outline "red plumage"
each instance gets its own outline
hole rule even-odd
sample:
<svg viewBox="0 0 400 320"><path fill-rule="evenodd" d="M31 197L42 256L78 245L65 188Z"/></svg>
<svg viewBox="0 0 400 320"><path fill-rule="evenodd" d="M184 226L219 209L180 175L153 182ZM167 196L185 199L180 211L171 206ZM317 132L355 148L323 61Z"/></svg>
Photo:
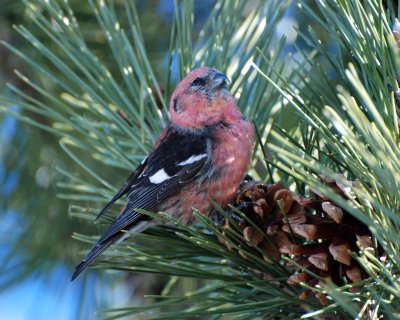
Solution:
<svg viewBox="0 0 400 320"><path fill-rule="evenodd" d="M213 68L203 67L192 71L180 82L171 97L170 104L171 123L162 133L144 162L134 171L120 190L98 215L103 214L117 199L126 194L129 201L116 220L94 246L85 258L77 267L71 279L74 279L86 268L108 247L122 238L125 234L122 230L143 229L151 224L148 216L138 213L135 209L142 209L155 212L161 211L166 212L185 223L194 223L194 217L191 210L195 208L207 215L212 208L211 200L224 207L231 201L245 175L250 162L254 140L254 127L241 113L237 106L234 98L227 88L228 79L225 75Z"/></svg>

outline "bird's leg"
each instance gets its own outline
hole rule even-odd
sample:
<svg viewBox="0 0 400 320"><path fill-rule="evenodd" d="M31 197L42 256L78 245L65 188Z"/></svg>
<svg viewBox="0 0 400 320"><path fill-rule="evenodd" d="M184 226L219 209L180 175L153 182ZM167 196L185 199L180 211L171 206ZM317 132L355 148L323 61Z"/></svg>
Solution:
<svg viewBox="0 0 400 320"><path fill-rule="evenodd" d="M225 216L216 210L213 210L210 214L210 218L215 222L220 225L224 224L225 220ZM229 217L233 219L236 223L241 224L245 222L245 218L244 220L235 210L231 209L227 209L226 212L228 216ZM249 201L243 201L237 207L236 206L237 210L244 212L242 211L246 209L250 206L253 205L257 205L256 203Z"/></svg>
<svg viewBox="0 0 400 320"><path fill-rule="evenodd" d="M236 208L236 209L244 213L248 218L253 219L247 215L249 214L246 214L246 209L251 206L255 206L254 205L258 206L258 204L254 202L250 201L242 201ZM231 209L227 211L227 212L230 217L238 223L244 223L245 221L238 213Z"/></svg>
<svg viewBox="0 0 400 320"><path fill-rule="evenodd" d="M210 218L219 225L224 225L226 219L224 215L217 211L213 211L215 212L210 213ZM238 224L244 223L244 219L240 216L234 211L230 209L229 208L226 212L228 216L234 220L235 222L240 223Z"/></svg>
<svg viewBox="0 0 400 320"><path fill-rule="evenodd" d="M239 224L241 224L245 222L245 221L238 213L237 214L234 210L230 209L226 211L228 212L227 213L229 217L233 219L233 220ZM238 209L241 211L239 208Z"/></svg>
<svg viewBox="0 0 400 320"><path fill-rule="evenodd" d="M211 219L213 221L219 225L223 225L225 221L225 217L218 211L214 209L210 212L209 216Z"/></svg>

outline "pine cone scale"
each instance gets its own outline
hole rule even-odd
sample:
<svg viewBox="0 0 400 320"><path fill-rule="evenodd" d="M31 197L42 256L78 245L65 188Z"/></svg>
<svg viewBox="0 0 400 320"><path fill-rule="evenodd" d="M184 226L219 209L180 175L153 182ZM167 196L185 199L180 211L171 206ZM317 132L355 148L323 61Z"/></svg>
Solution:
<svg viewBox="0 0 400 320"><path fill-rule="evenodd" d="M281 183L267 185L253 180L242 185L235 198L235 203L238 208L245 203L250 204L243 211L264 233L249 225L242 227L243 236L248 242L259 247L262 253L262 258L269 263L280 260L281 255L287 255L295 261L286 265L294 273L286 280L290 284L306 283L311 287L319 286L324 287L327 281L331 281L339 285L344 284L342 279L346 278L348 282L353 283L363 280L365 276L357 262L351 256L351 251L357 250L358 245L374 253L373 243L368 229L339 206L330 200L319 190L311 189L313 197L309 198L296 194L288 189ZM339 184L332 178L320 176L321 180L340 195L355 199L354 193L350 186L357 186L356 182L343 184ZM321 305L326 305L328 301L324 293L317 291L314 295ZM307 299L313 291L306 288L300 295L300 299ZM322 280L315 279L306 270L318 275ZM265 277L272 277L267 273ZM243 255L240 249L239 254Z"/></svg>

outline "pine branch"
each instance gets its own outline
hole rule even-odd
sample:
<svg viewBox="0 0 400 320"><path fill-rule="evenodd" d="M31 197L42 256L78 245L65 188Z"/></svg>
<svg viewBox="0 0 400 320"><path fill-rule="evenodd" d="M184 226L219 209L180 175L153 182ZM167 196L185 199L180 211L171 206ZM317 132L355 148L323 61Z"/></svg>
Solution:
<svg viewBox="0 0 400 320"><path fill-rule="evenodd" d="M107 45L114 68L98 56L67 2L31 0L25 2L34 23L46 36L46 42L24 26L16 26L17 30L43 59L41 63L8 44L4 44L45 80L51 91L17 71L17 76L37 93L40 98L33 97L10 85L11 91L23 101L18 103L28 112L46 117L52 122L49 126L22 113L13 113L20 119L60 136L60 146L81 169L78 173L60 169L66 180L58 185L63 189L60 196L74 201L69 214L91 221L96 216L97 210L116 190L119 184L107 170L112 166L113 172L131 169L141 161L168 120L166 110L173 85L189 70L202 65L214 66L226 71L232 82L231 89L241 108L256 125L260 137L251 174L265 181L270 173L275 181L283 181L305 195L313 187L370 229L376 243L388 256L381 260L362 247L351 255L370 277L363 282L338 286L328 282L325 287L287 284L290 274L288 262L295 264L294 255L273 261L262 248L247 239L239 225L221 208L216 208L230 226L224 229L200 213L196 213L199 223L197 227L188 227L166 216L156 216L169 222L169 227L155 228L134 237L135 241L117 245L95 268L186 277L207 281L207 285L187 294L159 296L160 301L142 307L132 307L105 312L111 318L146 312L147 318L174 319L195 316L214 318L226 315L250 319L263 316L285 318L339 316L363 317L367 313L393 315L399 309L400 293L398 281L400 241L399 204L399 127L393 90L397 91L398 49L394 43L389 21L380 1L316 1L318 10L303 2L304 13L323 28L338 46L336 56L322 43L314 29L300 35L313 51L297 48L299 54L289 63L284 54L284 41L276 42L273 34L287 4L277 1L260 2L249 8L245 1L218 1L195 41L193 34L194 1L175 2L176 7L165 79L158 79L146 51L136 8L130 0L123 1L124 11L115 10L114 2L90 0L90 6ZM351 189L355 196L341 195L320 181L319 174L333 178L338 183L350 188L349 180L359 180L359 187ZM315 299L300 300L299 294L304 288L326 296L328 306L322 308ZM266 241L271 241L264 230L239 210L232 209ZM94 237L75 234L74 238L93 244ZM283 199L279 199L278 206L290 226ZM99 221L100 225L112 221L112 212ZM271 170L261 161L264 157L273 166ZM327 75L327 68L334 71L336 80ZM5 105L15 100L2 98ZM357 292L348 290L362 284ZM295 232L292 228L289 232L295 241ZM310 272L308 276L318 278L318 274ZM1 111L13 112L1 106Z"/></svg>
<svg viewBox="0 0 400 320"><path fill-rule="evenodd" d="M394 315L399 307L391 295L400 297L398 282L391 277L399 272L399 253L400 238L399 201L397 191L399 183L398 166L399 151L398 134L399 130L395 104L390 87L397 87L398 49L394 44L392 32L381 2L367 1L362 3L358 1L350 2L345 1L329 2L321 0L318 3L322 18L311 7L304 3L305 10L311 18L317 20L326 31L336 39L342 53L351 63L347 65L341 58L334 59L311 30L310 36L304 35L312 46L324 57L336 72L341 86L337 87L333 81L320 82L324 77L325 70L315 69L311 78L307 79L307 74L299 69L298 79L306 79L299 84L287 79L283 85L279 85L264 73L261 68L256 67L261 75L276 87L303 119L303 125L312 128L318 136L320 142L315 144L303 135L301 148L278 131L273 133L268 147L276 156L275 160L277 165L301 182L318 190L350 213L369 228L376 240L388 255L386 259L380 261L365 249L360 249L359 264L366 270L373 281L355 296L333 286L327 288L327 293L353 317L372 316L373 309L386 314ZM343 168L341 172L347 174L349 179L358 179L359 187L353 189L354 196L342 197L319 181L318 175L328 176L346 186L348 182L335 171L335 163L340 163ZM316 94L314 87L320 87L322 92L336 92L337 100L327 96ZM321 158L321 151L330 154L330 158ZM310 149L305 148L307 144L315 146ZM357 307L356 299L361 299L361 303ZM294 91L294 85L303 89ZM315 63L310 61L310 67Z"/></svg>

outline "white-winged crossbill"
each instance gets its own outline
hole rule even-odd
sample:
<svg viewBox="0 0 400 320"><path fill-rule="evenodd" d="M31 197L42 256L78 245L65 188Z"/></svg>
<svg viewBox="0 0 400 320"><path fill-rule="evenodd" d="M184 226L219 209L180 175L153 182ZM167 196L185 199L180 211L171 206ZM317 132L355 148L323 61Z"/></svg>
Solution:
<svg viewBox="0 0 400 320"><path fill-rule="evenodd" d="M171 118L171 122L163 131L148 156L129 177L124 185L98 215L102 215L116 200L126 194L128 201L118 217L98 241L80 264L76 267L72 280L91 264L106 248L120 240L127 234L121 230L128 230L139 232L150 226L152 222L149 216L139 213L136 209L141 209L154 212L166 212L185 223L193 223L194 219L192 212L193 207L208 215L212 208L211 199L222 207L226 206L233 198L249 166L254 142L254 127L242 114L238 108L234 98L227 88L228 77L214 68L204 67L191 71L179 84L171 96L169 109Z"/></svg>

